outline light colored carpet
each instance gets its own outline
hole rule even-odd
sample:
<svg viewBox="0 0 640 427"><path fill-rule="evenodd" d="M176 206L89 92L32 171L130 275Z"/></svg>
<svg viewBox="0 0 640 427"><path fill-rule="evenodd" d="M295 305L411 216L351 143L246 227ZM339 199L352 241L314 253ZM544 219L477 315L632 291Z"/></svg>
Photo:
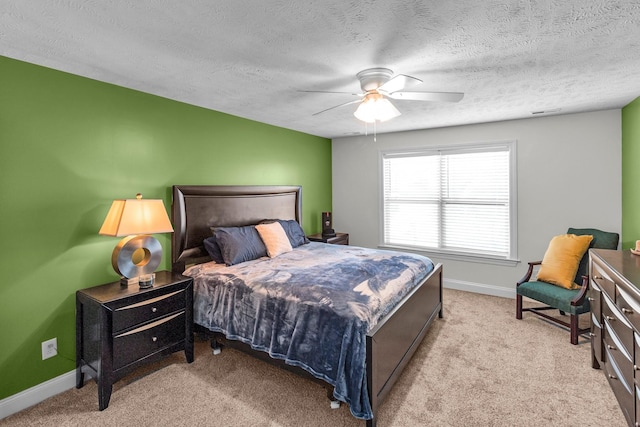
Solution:
<svg viewBox="0 0 640 427"><path fill-rule="evenodd" d="M435 321L418 351L380 410L378 422L379 427L419 426L625 426L625 420L602 371L590 368L590 345L583 337L579 346L570 345L568 332L527 313L520 322L514 318L514 300L449 290L444 291L444 318ZM196 342L196 361L186 364L181 351L116 383L109 407L100 413L97 408L97 386L91 380L81 389L70 390L26 410L0 421L0 425L31 426L166 426L363 426L364 422L351 416L347 406L332 410L323 387L228 348L216 357L212 355L206 342Z"/></svg>

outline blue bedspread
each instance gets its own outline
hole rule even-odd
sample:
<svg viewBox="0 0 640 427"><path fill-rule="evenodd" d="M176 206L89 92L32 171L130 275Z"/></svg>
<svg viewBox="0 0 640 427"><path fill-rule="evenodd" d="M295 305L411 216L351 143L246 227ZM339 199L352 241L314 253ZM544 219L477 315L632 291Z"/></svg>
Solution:
<svg viewBox="0 0 640 427"><path fill-rule="evenodd" d="M311 242L272 259L266 257L228 267L212 263L195 265L184 273L194 278L194 322L210 330L224 333L228 338L242 341L288 363L302 368L334 386L334 397L349 404L352 414L358 418L369 419L373 416L368 396L366 378L366 333L415 286L421 282L433 269L433 263L426 257L407 253Z"/></svg>

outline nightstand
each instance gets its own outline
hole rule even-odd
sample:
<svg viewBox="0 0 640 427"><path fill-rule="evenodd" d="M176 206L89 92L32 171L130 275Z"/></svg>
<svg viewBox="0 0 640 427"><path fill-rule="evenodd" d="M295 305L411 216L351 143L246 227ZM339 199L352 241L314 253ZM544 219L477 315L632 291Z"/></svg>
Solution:
<svg viewBox="0 0 640 427"><path fill-rule="evenodd" d="M349 245L349 233L343 233L337 232L335 237L323 237L321 233L310 235L306 237L311 241L322 242L332 244L345 245Z"/></svg>
<svg viewBox="0 0 640 427"><path fill-rule="evenodd" d="M138 285L122 286L119 281L76 291L76 387L81 388L84 383L84 373L95 379L98 385L99 410L104 410L109 404L113 383L138 367L173 352L184 350L187 362L191 363L194 359L193 340L193 279L176 273L161 271L156 273L155 283L152 288L140 289Z"/></svg>

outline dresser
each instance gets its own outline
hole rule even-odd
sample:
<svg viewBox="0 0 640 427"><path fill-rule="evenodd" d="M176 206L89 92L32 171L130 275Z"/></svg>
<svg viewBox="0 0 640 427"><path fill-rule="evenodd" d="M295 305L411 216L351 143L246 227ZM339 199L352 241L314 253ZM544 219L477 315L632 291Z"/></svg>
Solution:
<svg viewBox="0 0 640 427"><path fill-rule="evenodd" d="M621 251L597 249L591 249L589 266L590 284L588 297L591 305L591 332L592 366L597 369L602 369L618 401L629 426L640 426L640 271L640 257L628 251Z"/></svg>
<svg viewBox="0 0 640 427"><path fill-rule="evenodd" d="M119 281L76 291L76 388L82 388L85 373L95 379L98 385L98 401L100 410L104 410L109 404L113 383L142 365L176 351L184 350L187 362L191 363L194 359L193 340L193 279L182 275L165 271L156 272L154 287L141 289L137 285L123 286Z"/></svg>

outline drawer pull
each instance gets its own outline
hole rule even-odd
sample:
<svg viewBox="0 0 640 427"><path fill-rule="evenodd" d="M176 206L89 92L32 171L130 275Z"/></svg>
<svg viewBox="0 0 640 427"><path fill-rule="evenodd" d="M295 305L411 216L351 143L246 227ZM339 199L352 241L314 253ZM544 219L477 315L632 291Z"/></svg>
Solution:
<svg viewBox="0 0 640 427"><path fill-rule="evenodd" d="M604 278L602 276L594 275L594 279L601 280Z"/></svg>
<svg viewBox="0 0 640 427"><path fill-rule="evenodd" d="M157 308L156 307L152 307L151 309L152 313L153 313L157 312Z"/></svg>
<svg viewBox="0 0 640 427"><path fill-rule="evenodd" d="M593 302L595 299L592 297L588 297L588 301Z"/></svg>
<svg viewBox="0 0 640 427"><path fill-rule="evenodd" d="M628 314L632 314L634 313L633 310L628 309L623 307L622 310L623 313Z"/></svg>
<svg viewBox="0 0 640 427"><path fill-rule="evenodd" d="M157 337L155 335L153 338L152 336L152 341L155 342L157 341Z"/></svg>
<svg viewBox="0 0 640 427"><path fill-rule="evenodd" d="M616 347L613 346L608 344L607 347L608 349L613 350L617 350Z"/></svg>
<svg viewBox="0 0 640 427"><path fill-rule="evenodd" d="M633 367L634 370L639 370L640 368L639 366L634 364Z"/></svg>
<svg viewBox="0 0 640 427"><path fill-rule="evenodd" d="M618 378L615 376L611 374L610 374L607 376L611 379L617 380Z"/></svg>
<svg viewBox="0 0 640 427"><path fill-rule="evenodd" d="M596 334L592 332L590 332L589 335L591 338L595 338L596 336Z"/></svg>
<svg viewBox="0 0 640 427"><path fill-rule="evenodd" d="M610 321L615 321L616 319L617 318L607 315L605 315L605 318Z"/></svg>

